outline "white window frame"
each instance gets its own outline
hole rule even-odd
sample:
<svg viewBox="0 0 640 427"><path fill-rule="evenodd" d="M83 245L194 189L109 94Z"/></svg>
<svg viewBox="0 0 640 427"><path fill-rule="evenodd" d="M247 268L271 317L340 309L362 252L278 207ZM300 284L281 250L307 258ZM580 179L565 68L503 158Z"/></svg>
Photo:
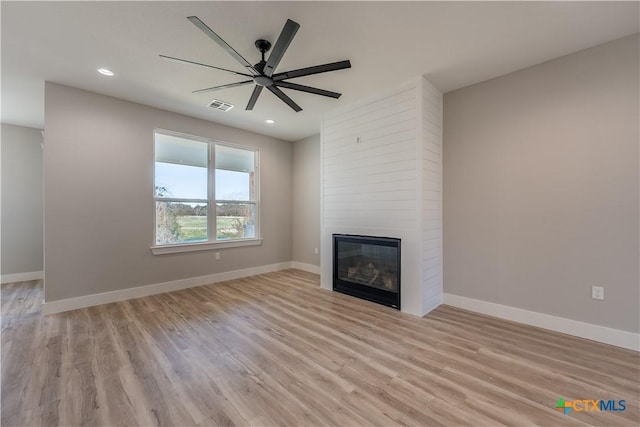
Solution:
<svg viewBox="0 0 640 427"><path fill-rule="evenodd" d="M153 162L154 166L153 189L153 229L151 250L154 255L219 249L235 247L262 245L260 221L260 161L259 148L229 143L208 138L162 129L153 129ZM156 134L161 134L206 143L208 148L208 163L207 167L208 189L207 199L162 198L156 196L155 183L155 162ZM156 201L198 203L208 203L207 219L208 235L209 240L205 242L175 243L160 245L156 244ZM254 200L247 201L241 200L217 200L215 193L215 146L222 146L254 152ZM255 237L251 238L217 240L217 224L216 203L222 203L254 204L255 208Z"/></svg>

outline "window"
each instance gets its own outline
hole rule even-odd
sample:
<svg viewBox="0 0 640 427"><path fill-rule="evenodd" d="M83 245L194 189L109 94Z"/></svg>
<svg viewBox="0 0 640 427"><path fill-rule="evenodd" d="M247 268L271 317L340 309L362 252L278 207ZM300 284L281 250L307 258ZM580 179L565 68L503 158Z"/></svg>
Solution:
<svg viewBox="0 0 640 427"><path fill-rule="evenodd" d="M234 246L239 242L255 241L259 237L258 220L259 213L258 196L257 149L229 145L200 138L165 132L156 131L154 135L155 145L155 248L191 245L198 249L207 249L207 243L219 247L222 242Z"/></svg>

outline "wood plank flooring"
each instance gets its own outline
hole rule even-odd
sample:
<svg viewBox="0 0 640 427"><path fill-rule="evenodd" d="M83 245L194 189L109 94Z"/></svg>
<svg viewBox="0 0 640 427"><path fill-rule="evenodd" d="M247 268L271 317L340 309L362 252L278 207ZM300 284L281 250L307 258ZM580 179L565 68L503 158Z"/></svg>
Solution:
<svg viewBox="0 0 640 427"><path fill-rule="evenodd" d="M49 316L41 316L42 287L40 281L2 285L2 334L1 421L3 426L114 425L337 426L456 426L539 425L543 426L638 425L640 421L639 403L640 357L630 351L443 306L422 319L368 302L320 289L318 276L296 270L289 270ZM567 399L625 399L627 409L623 412L570 412L567 416L553 409L559 397Z"/></svg>

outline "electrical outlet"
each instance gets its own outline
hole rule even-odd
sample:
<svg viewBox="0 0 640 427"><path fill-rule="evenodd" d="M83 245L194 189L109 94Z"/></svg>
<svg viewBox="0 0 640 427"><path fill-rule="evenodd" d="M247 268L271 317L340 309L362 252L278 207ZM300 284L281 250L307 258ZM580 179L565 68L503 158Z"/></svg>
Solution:
<svg viewBox="0 0 640 427"><path fill-rule="evenodd" d="M221 253L217 252L215 254L215 260L220 260L220 254Z"/></svg>
<svg viewBox="0 0 640 427"><path fill-rule="evenodd" d="M592 286L592 299L600 300L604 300L604 288L602 287L596 286Z"/></svg>
<svg viewBox="0 0 640 427"><path fill-rule="evenodd" d="M315 248L314 251L314 252L317 256L318 252L318 248Z"/></svg>

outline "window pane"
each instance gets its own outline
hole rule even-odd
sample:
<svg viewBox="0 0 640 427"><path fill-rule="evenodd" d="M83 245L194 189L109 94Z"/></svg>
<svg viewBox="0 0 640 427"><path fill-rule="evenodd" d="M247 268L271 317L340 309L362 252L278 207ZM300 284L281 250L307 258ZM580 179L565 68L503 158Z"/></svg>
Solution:
<svg viewBox="0 0 640 427"><path fill-rule="evenodd" d="M217 200L242 200L246 201L255 199L255 151L219 145L215 145L215 180L216 184L215 191Z"/></svg>
<svg viewBox="0 0 640 427"><path fill-rule="evenodd" d="M155 133L155 187L156 197L196 199L207 199L207 190L208 144L203 142L163 134Z"/></svg>
<svg viewBox="0 0 640 427"><path fill-rule="evenodd" d="M193 242L208 241L207 213L208 209L207 203L168 202L156 201L156 244L186 243Z"/></svg>
<svg viewBox="0 0 640 427"><path fill-rule="evenodd" d="M240 200L247 201L252 200L251 180L251 176L249 173L216 169L215 174L215 181L216 199L221 200Z"/></svg>
<svg viewBox="0 0 640 427"><path fill-rule="evenodd" d="M256 236L255 221L255 204L231 203L217 203L216 206L216 236L218 240L229 239L252 238Z"/></svg>
<svg viewBox="0 0 640 427"><path fill-rule="evenodd" d="M219 145L215 145L215 165L216 169L222 169L232 171L245 172L247 173L254 172L255 168L255 151L244 149Z"/></svg>
<svg viewBox="0 0 640 427"><path fill-rule="evenodd" d="M166 198L207 199L207 169L205 168L173 164L157 162L155 164L155 185L156 197L161 198Z"/></svg>

